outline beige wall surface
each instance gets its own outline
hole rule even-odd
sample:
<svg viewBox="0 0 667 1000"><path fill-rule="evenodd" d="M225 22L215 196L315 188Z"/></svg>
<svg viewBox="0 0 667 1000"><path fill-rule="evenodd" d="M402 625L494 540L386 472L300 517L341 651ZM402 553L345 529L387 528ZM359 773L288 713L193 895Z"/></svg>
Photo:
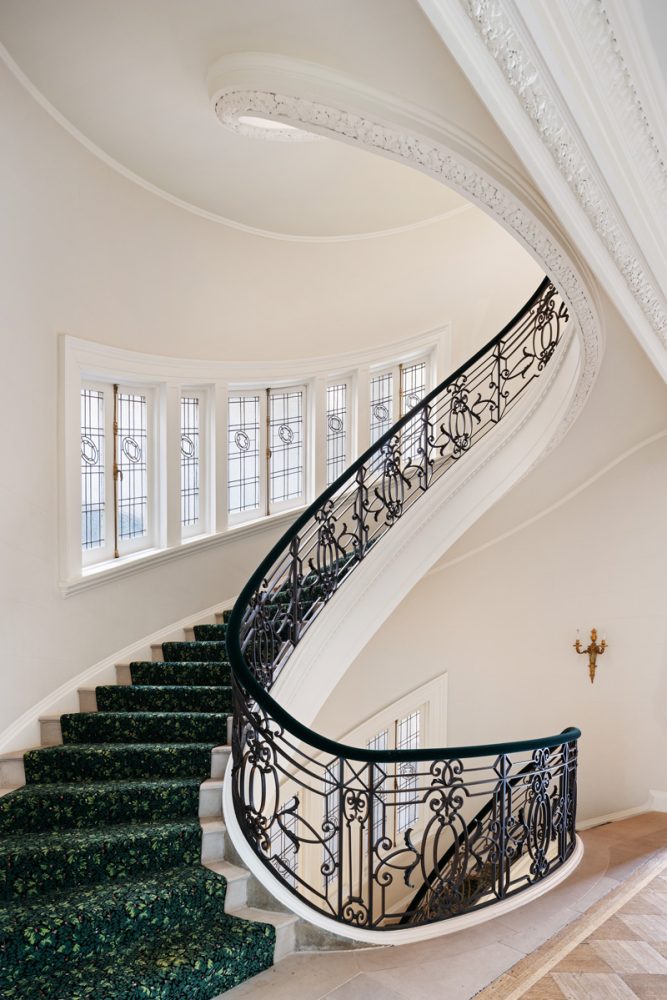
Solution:
<svg viewBox="0 0 667 1000"><path fill-rule="evenodd" d="M474 210L432 227L381 240L311 245L253 237L200 218L138 187L103 164L59 127L2 67L0 71L0 128L12 140L3 144L0 172L3 223L0 229L0 344L5 374L2 397L3 473L0 485L0 610L4 658L0 731L47 694L99 660L154 631L235 594L275 537L265 534L252 543L202 552L63 600L58 589L56 486L59 472L57 334L62 333L146 352L198 358L250 360L325 355L393 341L452 321L455 360L460 360L503 325L540 280L539 268L498 226Z"/></svg>

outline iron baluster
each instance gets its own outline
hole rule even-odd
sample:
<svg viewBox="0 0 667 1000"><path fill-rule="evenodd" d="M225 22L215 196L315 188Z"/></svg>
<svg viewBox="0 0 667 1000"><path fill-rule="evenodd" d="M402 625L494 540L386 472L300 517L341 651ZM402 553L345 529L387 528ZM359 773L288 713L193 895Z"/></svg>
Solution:
<svg viewBox="0 0 667 1000"><path fill-rule="evenodd" d="M547 279L504 330L383 434L295 522L254 573L236 603L226 634L234 697L231 780L235 815L245 838L259 860L301 901L340 923L384 930L447 919L518 893L568 861L575 848L577 729L544 739L477 747L385 751L346 747L298 723L268 693L296 647L334 595L411 506L490 431L558 354L568 320L567 309ZM270 844L276 823L293 847L289 857L299 858L298 873ZM395 793L384 792L383 776L400 769L413 776ZM420 810L408 825L397 822L399 807L414 800ZM312 823L304 803L322 803L324 821ZM522 855L530 858L530 873L513 866Z"/></svg>

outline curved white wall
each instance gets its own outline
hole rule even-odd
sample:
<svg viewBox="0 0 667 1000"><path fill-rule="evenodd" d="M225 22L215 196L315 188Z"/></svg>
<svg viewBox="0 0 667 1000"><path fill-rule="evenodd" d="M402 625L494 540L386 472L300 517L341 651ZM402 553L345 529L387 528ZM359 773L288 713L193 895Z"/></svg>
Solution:
<svg viewBox="0 0 667 1000"><path fill-rule="evenodd" d="M313 724L321 732L338 737L380 708L442 672L448 671L448 738L451 746L546 735L571 724L581 727L580 820L611 814L647 803L650 790L667 791L667 632L665 628L667 544L663 518L667 500L667 397L664 386L608 303L605 308L608 348L591 400L571 433L549 458L484 516L451 549L434 571L418 584L358 657ZM576 627L606 629L609 645L591 687L586 660L572 650ZM622 455L627 456L587 485L588 480Z"/></svg>
<svg viewBox="0 0 667 1000"><path fill-rule="evenodd" d="M0 344L5 371L2 410L5 424L0 520L0 592L5 680L0 716L0 731L47 694L104 656L172 622L234 595L275 535L196 554L63 600L57 590L57 334L63 332L114 345L170 355L249 360L322 354L393 340L452 321L455 363L508 320L539 280L539 270L512 239L480 212L472 211L432 227L374 241L310 245L251 237L197 217L137 187L92 156L38 107L3 66L0 70L2 134L8 137L0 163L3 224L0 228Z"/></svg>

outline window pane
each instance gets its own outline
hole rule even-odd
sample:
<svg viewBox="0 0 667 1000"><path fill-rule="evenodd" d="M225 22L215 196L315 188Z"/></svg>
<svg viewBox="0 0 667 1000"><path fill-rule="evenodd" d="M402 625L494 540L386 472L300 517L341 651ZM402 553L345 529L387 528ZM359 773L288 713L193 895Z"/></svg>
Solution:
<svg viewBox="0 0 667 1000"><path fill-rule="evenodd" d="M303 492L303 390L288 391L271 393L269 399L269 445L271 452L269 475L269 497L272 504L278 503L300 497Z"/></svg>
<svg viewBox="0 0 667 1000"><path fill-rule="evenodd" d="M421 401L426 393L426 362L419 362L402 368L401 373L401 415L405 415ZM416 417L407 424L402 433L402 452L404 463L410 458L414 460L418 458L418 449L420 445L422 425L420 418Z"/></svg>
<svg viewBox="0 0 667 1000"><path fill-rule="evenodd" d="M397 766L397 828L400 833L416 823L418 813L417 792L416 764L411 762L404 762ZM420 742L421 712L418 710L401 719L397 720L396 739L396 746L398 750L419 748Z"/></svg>
<svg viewBox="0 0 667 1000"><path fill-rule="evenodd" d="M126 393L119 393L117 399L118 435L118 534L121 541L130 540L147 534L148 488L147 461L147 400L145 395Z"/></svg>
<svg viewBox="0 0 667 1000"><path fill-rule="evenodd" d="M296 886L296 875L298 871L298 857L295 840L289 834L296 834L297 818L295 812L287 812L283 810L276 818L271 836L271 846L272 854L278 863L276 867L287 883Z"/></svg>
<svg viewBox="0 0 667 1000"><path fill-rule="evenodd" d="M256 396L233 396L228 399L228 512L232 514L257 509L260 501L259 492L260 485L259 468L260 397Z"/></svg>
<svg viewBox="0 0 667 1000"><path fill-rule="evenodd" d="M375 443L391 426L393 422L393 375L391 371L371 378L370 407L370 438L371 444Z"/></svg>
<svg viewBox="0 0 667 1000"><path fill-rule="evenodd" d="M81 475L82 503L82 548L86 550L103 546L105 541L105 455L104 426L104 392L82 388L81 393Z"/></svg>
<svg viewBox="0 0 667 1000"><path fill-rule="evenodd" d="M198 524L200 513L200 414L199 399L195 397L181 397L181 523L184 528Z"/></svg>
<svg viewBox="0 0 667 1000"><path fill-rule="evenodd" d="M373 770L373 782L375 790L373 801L373 843L376 844L381 837L386 835L387 831L386 820L386 800L389 789L386 779L386 771L376 764ZM384 730L368 741L367 746L369 750L383 751L389 749L389 730Z"/></svg>
<svg viewBox="0 0 667 1000"><path fill-rule="evenodd" d="M347 441L347 385L343 383L327 386L327 396L326 419L327 423L326 436L326 455L327 485L331 484L344 472L347 465L346 445Z"/></svg>

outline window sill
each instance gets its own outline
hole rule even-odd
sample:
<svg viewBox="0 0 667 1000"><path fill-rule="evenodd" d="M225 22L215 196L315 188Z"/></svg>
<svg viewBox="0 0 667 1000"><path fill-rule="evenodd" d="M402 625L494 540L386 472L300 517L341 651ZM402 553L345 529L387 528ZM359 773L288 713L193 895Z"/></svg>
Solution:
<svg viewBox="0 0 667 1000"><path fill-rule="evenodd" d="M183 540L179 545L164 549L153 548L140 551L111 561L87 566L82 569L81 576L60 581L59 588L63 597L91 589L113 580L117 580L154 566L187 556L192 553L223 546L227 543L289 523L306 508L303 506L228 527L227 531L189 537Z"/></svg>

